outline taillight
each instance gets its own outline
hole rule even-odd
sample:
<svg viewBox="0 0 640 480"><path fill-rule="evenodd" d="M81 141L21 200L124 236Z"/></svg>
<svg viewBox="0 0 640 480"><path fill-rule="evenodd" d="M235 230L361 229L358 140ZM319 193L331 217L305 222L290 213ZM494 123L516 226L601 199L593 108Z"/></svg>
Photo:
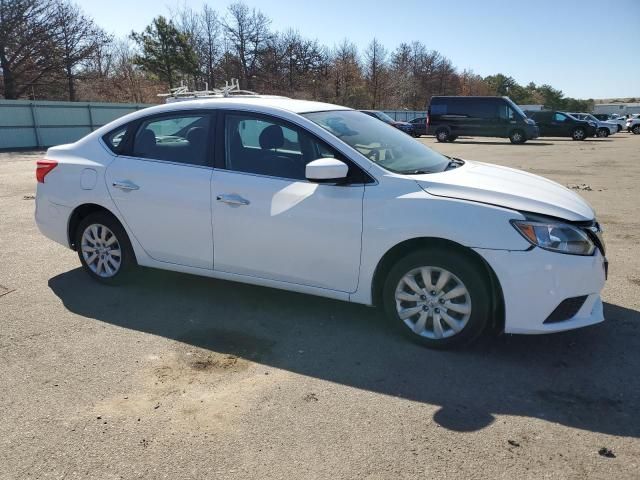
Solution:
<svg viewBox="0 0 640 480"><path fill-rule="evenodd" d="M37 161L36 176L38 183L44 183L45 178L47 174L53 170L58 164L58 162L53 160L44 159Z"/></svg>
<svg viewBox="0 0 640 480"><path fill-rule="evenodd" d="M426 116L426 124L428 128L430 125L430 116L428 113Z"/></svg>

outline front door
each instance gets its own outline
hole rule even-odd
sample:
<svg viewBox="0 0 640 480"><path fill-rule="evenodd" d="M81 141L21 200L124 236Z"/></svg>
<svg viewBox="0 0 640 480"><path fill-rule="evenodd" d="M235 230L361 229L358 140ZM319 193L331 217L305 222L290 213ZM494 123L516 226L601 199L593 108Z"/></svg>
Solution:
<svg viewBox="0 0 640 480"><path fill-rule="evenodd" d="M553 115L551 125L551 131L550 136L570 136L573 123L569 117L563 113L559 112L555 112Z"/></svg>
<svg viewBox="0 0 640 480"><path fill-rule="evenodd" d="M311 183L305 179L304 171L307 163L318 158L330 156L340 157L338 153L305 131L274 117L242 112L229 112L224 117L224 166L214 171L212 187L214 247L214 270L352 293L357 289L360 258L364 184L335 185ZM351 170L359 167L350 164L350 176Z"/></svg>
<svg viewBox="0 0 640 480"><path fill-rule="evenodd" d="M131 150L127 156L118 156L109 166L106 172L107 185L111 196L124 220L135 237L150 257L163 262L207 269L213 269L213 249L211 225L211 183L212 169L208 154L210 141L210 123L209 114L188 114L182 113L149 118L139 125L133 139Z"/></svg>

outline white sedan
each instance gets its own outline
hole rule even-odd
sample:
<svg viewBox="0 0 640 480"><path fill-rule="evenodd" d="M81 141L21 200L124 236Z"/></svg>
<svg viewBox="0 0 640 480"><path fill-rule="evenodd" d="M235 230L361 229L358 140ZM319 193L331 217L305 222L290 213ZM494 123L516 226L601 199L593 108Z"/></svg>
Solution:
<svg viewBox="0 0 640 480"><path fill-rule="evenodd" d="M398 130L363 113L335 105L273 97L245 96L188 101L153 107L122 117L72 144L50 148L37 166L36 222L44 235L78 252L80 261L91 278L110 285L126 280L135 265L171 270L312 294L369 305L382 305L390 321L408 336L429 347L445 348L466 344L488 329L515 333L549 333L591 325L604 320L600 292L605 282L607 265L601 231L591 206L575 193L551 181L519 170L443 156Z"/></svg>

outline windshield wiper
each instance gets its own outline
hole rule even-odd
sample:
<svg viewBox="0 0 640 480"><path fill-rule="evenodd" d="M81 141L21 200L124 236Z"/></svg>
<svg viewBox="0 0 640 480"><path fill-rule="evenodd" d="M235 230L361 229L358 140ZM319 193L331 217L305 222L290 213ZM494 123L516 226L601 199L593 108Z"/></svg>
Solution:
<svg viewBox="0 0 640 480"><path fill-rule="evenodd" d="M437 173L437 171L435 170L418 169L416 170L400 171L399 173L406 175L410 175L427 174Z"/></svg>
<svg viewBox="0 0 640 480"><path fill-rule="evenodd" d="M452 157L446 157L450 159L450 160L444 170L445 171L449 170L454 169L463 165L464 161L458 158Z"/></svg>

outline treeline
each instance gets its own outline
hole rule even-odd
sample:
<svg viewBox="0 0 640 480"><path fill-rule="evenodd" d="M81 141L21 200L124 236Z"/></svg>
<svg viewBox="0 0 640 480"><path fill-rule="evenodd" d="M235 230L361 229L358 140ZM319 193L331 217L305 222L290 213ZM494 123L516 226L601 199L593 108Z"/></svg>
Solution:
<svg viewBox="0 0 640 480"><path fill-rule="evenodd" d="M141 32L133 32L126 38L113 38L75 4L67 0L0 0L0 94L7 99L28 98L56 100L159 102L157 95L184 83L194 89L214 88L233 78L239 79L242 88L264 93L331 102L359 108L422 110L432 95L507 95L519 104L543 104L551 108L585 111L592 107L593 101L567 98L558 90L548 85L520 85L511 77L501 74L483 77L470 71L457 69L449 59L420 42L402 43L391 51L375 38L361 51L347 39L332 48L305 37L295 30L278 32L271 30L271 20L260 11L243 3L232 4L222 13L206 5L198 11L186 6L177 7L169 17L158 16Z"/></svg>

